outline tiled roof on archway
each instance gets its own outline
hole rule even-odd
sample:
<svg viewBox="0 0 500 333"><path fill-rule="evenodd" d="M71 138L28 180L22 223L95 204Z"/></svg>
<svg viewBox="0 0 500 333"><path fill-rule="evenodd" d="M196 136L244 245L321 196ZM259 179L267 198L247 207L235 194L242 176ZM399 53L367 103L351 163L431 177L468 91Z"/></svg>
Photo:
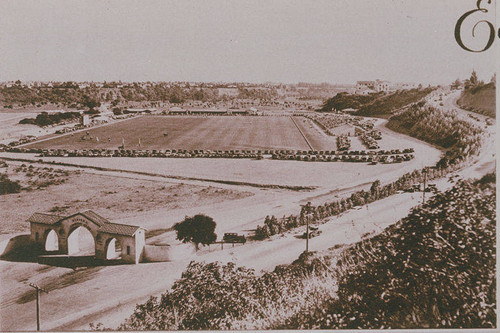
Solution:
<svg viewBox="0 0 500 333"><path fill-rule="evenodd" d="M84 212L78 213L68 216L62 216L53 214L41 213L35 213L26 221L32 223L38 223L42 224L51 225L55 224L63 220L77 215L81 215L93 222L99 226L99 231L105 233L131 236L141 227L132 225L113 223L105 218L90 210Z"/></svg>

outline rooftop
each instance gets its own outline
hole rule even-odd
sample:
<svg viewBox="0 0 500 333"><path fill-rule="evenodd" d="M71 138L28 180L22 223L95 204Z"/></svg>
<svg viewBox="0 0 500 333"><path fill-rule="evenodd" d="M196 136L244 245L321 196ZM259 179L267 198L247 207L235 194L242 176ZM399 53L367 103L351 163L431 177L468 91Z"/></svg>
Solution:
<svg viewBox="0 0 500 333"><path fill-rule="evenodd" d="M95 223L99 227L99 231L106 233L124 235L129 236L133 236L137 230L142 227L132 225L113 223L101 216L91 210L87 210L89 211L81 212L68 216L62 216L53 214L41 213L34 213L26 222L52 225L58 223L63 220L78 215L80 215Z"/></svg>

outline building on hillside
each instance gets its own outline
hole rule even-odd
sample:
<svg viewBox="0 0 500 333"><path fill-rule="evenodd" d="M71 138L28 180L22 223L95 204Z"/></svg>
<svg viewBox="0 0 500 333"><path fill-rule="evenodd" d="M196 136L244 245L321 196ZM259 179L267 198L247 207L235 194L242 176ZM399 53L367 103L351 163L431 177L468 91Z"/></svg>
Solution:
<svg viewBox="0 0 500 333"><path fill-rule="evenodd" d="M222 96L237 97L239 94L239 89L235 87L226 87L222 88L218 88L218 96Z"/></svg>
<svg viewBox="0 0 500 333"><path fill-rule="evenodd" d="M381 80L377 79L378 80L370 81L357 81L356 88L356 94L367 94L377 92L386 92L392 90L392 86L390 82L388 81Z"/></svg>
<svg viewBox="0 0 500 333"><path fill-rule="evenodd" d="M90 116L86 114L82 114L81 119L81 124L82 126L86 126L90 125L91 122L90 117Z"/></svg>
<svg viewBox="0 0 500 333"><path fill-rule="evenodd" d="M118 259L124 262L137 264L143 259L145 248L145 229L138 226L114 223L99 215L94 212L89 210L68 216L62 216L51 214L39 213L35 213L26 221L30 223L30 239L37 247L41 253L50 254L58 254L73 255L79 253L80 227L87 229L93 237L95 252L94 257L101 260Z"/></svg>

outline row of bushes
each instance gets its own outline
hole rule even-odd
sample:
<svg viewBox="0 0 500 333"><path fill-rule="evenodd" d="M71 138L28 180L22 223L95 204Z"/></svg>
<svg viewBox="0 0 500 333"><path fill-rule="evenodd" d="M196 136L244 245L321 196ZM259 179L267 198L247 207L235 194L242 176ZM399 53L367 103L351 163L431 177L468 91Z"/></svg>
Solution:
<svg viewBox="0 0 500 333"><path fill-rule="evenodd" d="M307 205L302 207L298 215L283 216L280 220L273 216L265 220L263 225L257 226L255 233L256 239L264 239L274 235L306 224L306 218L311 223L324 223L326 218L338 215L356 206L361 206L392 195L399 191L407 191L415 184L423 182L424 177L428 180L440 178L462 166L458 164L451 164L445 168L435 167L422 169L407 173L402 176L395 181L382 186L378 180L374 181L369 191L361 190L354 193L348 198L342 199L317 206Z"/></svg>

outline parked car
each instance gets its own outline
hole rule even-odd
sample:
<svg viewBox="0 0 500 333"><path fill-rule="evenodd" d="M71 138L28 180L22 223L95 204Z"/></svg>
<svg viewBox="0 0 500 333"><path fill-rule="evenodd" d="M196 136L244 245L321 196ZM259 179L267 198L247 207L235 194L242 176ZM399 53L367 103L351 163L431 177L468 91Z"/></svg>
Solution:
<svg viewBox="0 0 500 333"><path fill-rule="evenodd" d="M240 235L236 233L225 233L223 237L223 242L228 243L246 243L246 238L244 235Z"/></svg>

